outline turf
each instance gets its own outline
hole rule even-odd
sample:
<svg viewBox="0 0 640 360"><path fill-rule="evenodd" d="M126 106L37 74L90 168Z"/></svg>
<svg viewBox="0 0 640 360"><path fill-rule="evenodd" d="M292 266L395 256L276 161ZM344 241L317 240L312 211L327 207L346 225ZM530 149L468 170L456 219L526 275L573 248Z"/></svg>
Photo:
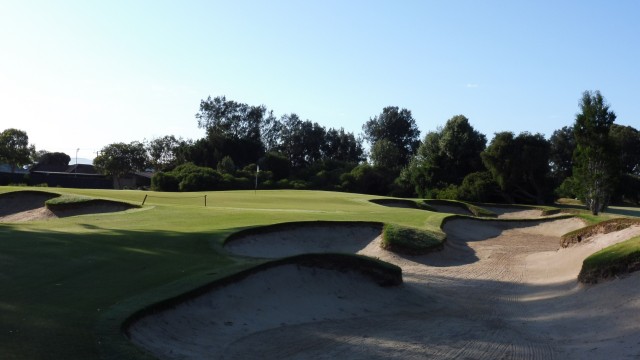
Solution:
<svg viewBox="0 0 640 360"><path fill-rule="evenodd" d="M581 282L588 283L596 283L602 280L631 272L640 270L640 237L636 237L611 246L597 252L585 259L580 273L578 278Z"/></svg>
<svg viewBox="0 0 640 360"><path fill-rule="evenodd" d="M370 203L371 196L342 193L310 191L236 191L178 194L153 192L48 188L47 191L62 194L62 199L95 198L141 204L145 196L149 194L144 207L117 213L85 215L26 223L0 224L0 335L0 353L3 359L87 359L114 358L115 353L130 359L145 359L145 355L123 338L120 326L128 316L149 305L180 294L254 265L259 261L230 257L220 246L227 236L241 228L293 221L372 221L388 223L440 233L440 224L447 215L415 209L389 208ZM1 187L0 193L29 189L22 187Z"/></svg>

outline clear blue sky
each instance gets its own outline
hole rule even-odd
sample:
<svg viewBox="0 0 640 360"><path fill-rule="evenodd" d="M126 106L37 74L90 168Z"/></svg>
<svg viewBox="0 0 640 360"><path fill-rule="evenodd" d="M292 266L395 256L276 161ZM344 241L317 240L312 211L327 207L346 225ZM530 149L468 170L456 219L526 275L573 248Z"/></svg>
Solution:
<svg viewBox="0 0 640 360"><path fill-rule="evenodd" d="M73 158L78 147L80 157L91 158L103 146L116 142L140 141L169 134L197 140L205 134L194 117L202 98L219 96L253 105L264 104L278 116L290 112L328 127L341 127L359 134L363 123L389 105L410 109L423 135L441 126L454 115L462 114L490 140L497 131L539 132L549 136L555 129L572 124L583 90L600 90L617 113L618 123L640 128L639 90L640 78L640 1L623 1L416 1L327 0L317 1L180 1L0 0L0 131L12 127L25 130L38 150L64 151Z"/></svg>

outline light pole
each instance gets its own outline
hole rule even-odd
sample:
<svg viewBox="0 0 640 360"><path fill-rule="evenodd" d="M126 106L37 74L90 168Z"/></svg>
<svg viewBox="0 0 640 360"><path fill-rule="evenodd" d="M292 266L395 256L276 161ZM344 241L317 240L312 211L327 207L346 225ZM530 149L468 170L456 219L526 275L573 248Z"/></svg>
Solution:
<svg viewBox="0 0 640 360"><path fill-rule="evenodd" d="M78 148L77 147L76 153L76 157L75 166L76 164L74 171L75 172L77 173L78 161L78 153L80 149Z"/></svg>

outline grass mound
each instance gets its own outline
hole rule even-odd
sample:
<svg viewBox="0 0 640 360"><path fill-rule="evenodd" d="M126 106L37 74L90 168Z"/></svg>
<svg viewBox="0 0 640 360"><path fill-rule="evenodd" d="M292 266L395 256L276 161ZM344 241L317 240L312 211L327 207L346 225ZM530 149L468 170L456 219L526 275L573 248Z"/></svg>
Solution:
<svg viewBox="0 0 640 360"><path fill-rule="evenodd" d="M595 253L584 260L582 268L578 276L578 281L585 283L596 283L602 280L640 270L640 237L636 237L620 243L606 248Z"/></svg>
<svg viewBox="0 0 640 360"><path fill-rule="evenodd" d="M381 247L386 250L411 255L419 255L442 249L447 235L444 234L393 224L386 224L383 229L383 234Z"/></svg>
<svg viewBox="0 0 640 360"><path fill-rule="evenodd" d="M561 246L565 248L578 243L596 234L604 234L622 230L634 225L640 225L640 219L624 218L616 218L597 223L568 233L561 237Z"/></svg>

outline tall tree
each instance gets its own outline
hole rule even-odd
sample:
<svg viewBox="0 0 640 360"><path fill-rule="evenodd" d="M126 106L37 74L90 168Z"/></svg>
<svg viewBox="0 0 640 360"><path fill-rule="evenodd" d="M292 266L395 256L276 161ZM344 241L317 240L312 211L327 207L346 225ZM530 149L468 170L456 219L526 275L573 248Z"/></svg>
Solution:
<svg viewBox="0 0 640 360"><path fill-rule="evenodd" d="M322 147L325 142L325 136L326 132L325 128L318 124L308 120L302 121L296 113L282 116L280 121L282 125L281 134L281 143L278 149L288 157L293 168L302 168L322 159Z"/></svg>
<svg viewBox="0 0 640 360"><path fill-rule="evenodd" d="M549 174L549 159L550 145L543 135L524 132L516 136L510 132L496 133L488 148L481 154L485 166L491 173L503 192L508 202L521 202L542 204L550 200L551 192L547 182L547 178Z"/></svg>
<svg viewBox="0 0 640 360"><path fill-rule="evenodd" d="M404 176L409 176L416 187L416 192L421 196L430 196L430 192L435 189L444 188L450 185L460 185L467 174L484 170L480 154L486 147L486 137L473 128L466 117L462 115L457 115L448 120L444 127L435 132L428 132L407 169Z"/></svg>
<svg viewBox="0 0 640 360"><path fill-rule="evenodd" d="M145 143L145 147L148 156L149 164L155 171L165 171L177 166L178 155L177 152L183 139L178 139L173 135L168 135L159 138L155 138Z"/></svg>
<svg viewBox="0 0 640 360"><path fill-rule="evenodd" d="M363 130L365 134L365 138L372 146L377 142L383 139L390 141L398 150L400 157L400 167L407 165L420 144L419 138L420 132L412 115L410 110L404 109L400 109L394 106L390 106L384 108L381 114L369 119L363 126Z"/></svg>
<svg viewBox="0 0 640 360"><path fill-rule="evenodd" d="M557 185L560 184L567 178L571 176L573 167L573 156L576 146L573 128L569 126L566 126L554 131L549 140L550 144L550 159L551 173Z"/></svg>
<svg viewBox="0 0 640 360"><path fill-rule="evenodd" d="M235 163L241 167L251 163L255 163L264 153L261 132L265 125L265 115L269 122L273 120L271 115L267 116L267 110L265 106L252 106L226 99L223 95L213 99L209 97L205 100L201 100L200 110L196 115L198 126L205 129L207 133L207 140L215 150L216 158L212 161L216 163L226 156L232 157Z"/></svg>
<svg viewBox="0 0 640 360"><path fill-rule="evenodd" d="M30 156L33 148L30 148L27 133L24 131L12 128L3 131L0 135L0 160L7 162L11 167L13 173L18 166L28 164L30 160Z"/></svg>
<svg viewBox="0 0 640 360"><path fill-rule="evenodd" d="M103 174L113 176L120 188L120 179L131 172L140 171L144 170L146 163L146 152L143 144L135 141L129 144L123 143L116 143L108 145L102 148L99 155L94 160L94 165Z"/></svg>
<svg viewBox="0 0 640 360"><path fill-rule="evenodd" d="M595 215L606 209L614 187L619 174L618 163L614 144L609 135L616 116L599 91L591 92L584 91L580 104L580 111L576 116L575 124L573 128L577 146L574 155L573 177L577 185L580 197L584 200L589 210Z"/></svg>
<svg viewBox="0 0 640 360"><path fill-rule="evenodd" d="M621 171L624 173L640 175L640 131L630 126L625 126L613 124L610 131L610 135L614 143L619 154L619 159L621 167Z"/></svg>
<svg viewBox="0 0 640 360"><path fill-rule="evenodd" d="M331 128L325 132L325 140L321 146L322 155L324 159L357 164L364 160L363 157L364 152L361 139L355 137L353 133L346 132L343 128L338 129Z"/></svg>

